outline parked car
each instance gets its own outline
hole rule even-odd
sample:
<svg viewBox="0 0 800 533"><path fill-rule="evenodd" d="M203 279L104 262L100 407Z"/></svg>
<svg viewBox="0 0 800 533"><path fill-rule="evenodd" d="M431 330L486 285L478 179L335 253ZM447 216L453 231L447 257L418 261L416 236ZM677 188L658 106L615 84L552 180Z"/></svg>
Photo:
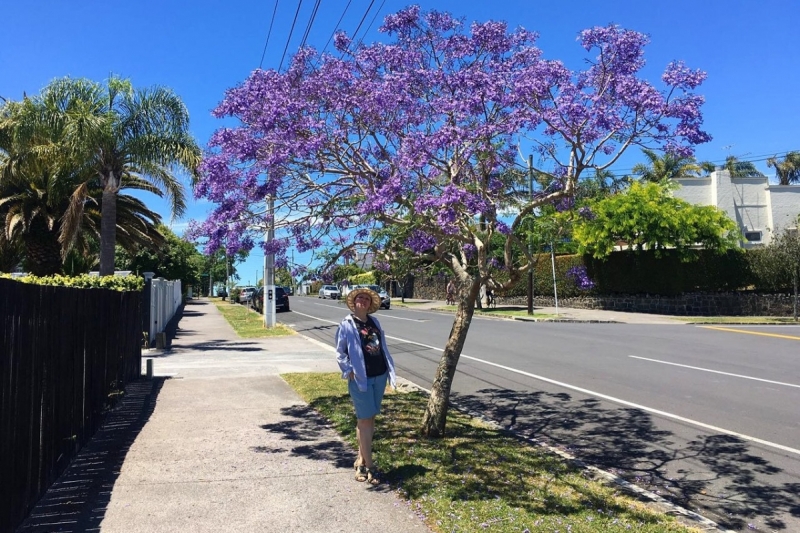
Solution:
<svg viewBox="0 0 800 533"><path fill-rule="evenodd" d="M381 299L381 303L380 308L390 309L391 305L391 299L387 292L381 287L377 285L371 285L366 284L362 285L357 285L353 286L351 290L359 288L366 288L370 289L379 294Z"/></svg>
<svg viewBox="0 0 800 533"><path fill-rule="evenodd" d="M339 289L334 285L323 285L319 292L318 297L324 299L328 298L333 299L339 299L341 295Z"/></svg>
<svg viewBox="0 0 800 533"><path fill-rule="evenodd" d="M276 312L281 311L290 311L290 306L288 294L284 287L276 286L274 295ZM264 313L264 288L260 287L253 296L253 309L262 314Z"/></svg>
<svg viewBox="0 0 800 533"><path fill-rule="evenodd" d="M250 302L253 295L256 291L256 287L241 287L239 294L239 303L246 304Z"/></svg>

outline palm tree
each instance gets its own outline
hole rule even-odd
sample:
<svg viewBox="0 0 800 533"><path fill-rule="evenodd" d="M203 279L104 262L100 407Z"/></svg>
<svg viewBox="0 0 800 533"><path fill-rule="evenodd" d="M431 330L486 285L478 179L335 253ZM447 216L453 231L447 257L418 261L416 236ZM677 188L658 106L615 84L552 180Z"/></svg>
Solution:
<svg viewBox="0 0 800 533"><path fill-rule="evenodd" d="M112 77L105 86L87 80L66 78L55 80L42 91L42 98L54 123L62 124L65 133L64 141L69 150L71 159L80 161L86 175L98 180L102 187L100 238L100 275L111 275L114 271L114 252L117 239L119 191L127 184L136 182L137 188L166 196L170 202L173 218L182 215L185 209L184 189L172 169L184 169L193 174L201 159L200 149L188 131L189 120L188 111L180 99L171 90L161 87L136 91L128 80Z"/></svg>
<svg viewBox="0 0 800 533"><path fill-rule="evenodd" d="M26 266L34 275L48 275L61 272L64 258L74 249L86 256L89 252L91 239L99 240L101 224L101 206L103 191L98 178L78 162L69 158L63 148L65 133L62 122L47 122L50 113L40 98L26 98L21 102L7 102L0 110L0 214L2 237L0 244L7 255L12 252L23 252ZM137 246L158 246L164 240L155 228L162 218L133 196L121 195L119 199L120 244L128 249ZM152 191L151 184L136 177L125 175L122 180L122 188Z"/></svg>
<svg viewBox="0 0 800 533"><path fill-rule="evenodd" d="M767 163L768 167L776 169L776 175L780 185L800 184L800 152L792 151L786 154L782 161L778 160L777 156L767 159Z"/></svg>
<svg viewBox="0 0 800 533"><path fill-rule="evenodd" d="M757 169L753 163L749 161L741 161L736 156L730 155L726 157L726 161L724 165L724 169L727 170L732 178L763 178L766 176Z"/></svg>
<svg viewBox="0 0 800 533"><path fill-rule="evenodd" d="M46 275L59 272L61 264L59 238L61 231L60 218L64 211L64 199L68 199L72 191L69 183L52 151L54 130L46 128L38 109L32 100L26 98L21 102L7 102L0 113L0 213L3 219L4 241L17 247L23 246L29 268L35 275Z"/></svg>
<svg viewBox="0 0 800 533"><path fill-rule="evenodd" d="M678 178L691 177L696 177L701 174L702 168L694 158L678 156L669 153L659 156L655 151L648 149L642 149L643 153L648 160L648 164L639 163L634 166L632 170L633 174L639 175L641 181L658 183Z"/></svg>

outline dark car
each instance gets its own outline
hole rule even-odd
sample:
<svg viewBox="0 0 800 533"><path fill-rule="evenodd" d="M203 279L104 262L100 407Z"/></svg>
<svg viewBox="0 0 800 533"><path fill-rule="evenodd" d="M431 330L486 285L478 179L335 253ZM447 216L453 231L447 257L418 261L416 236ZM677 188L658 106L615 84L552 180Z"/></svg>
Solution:
<svg viewBox="0 0 800 533"><path fill-rule="evenodd" d="M290 311L289 297L284 287L276 286L275 289L275 305L276 311ZM252 307L258 312L263 314L264 294L264 289L262 286L254 295L252 299Z"/></svg>

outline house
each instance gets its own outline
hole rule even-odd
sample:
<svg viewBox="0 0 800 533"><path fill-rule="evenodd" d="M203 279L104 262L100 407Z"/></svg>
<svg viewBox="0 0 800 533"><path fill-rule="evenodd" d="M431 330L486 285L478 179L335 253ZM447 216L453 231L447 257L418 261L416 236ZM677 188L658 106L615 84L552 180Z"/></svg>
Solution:
<svg viewBox="0 0 800 533"><path fill-rule="evenodd" d="M741 244L745 248L751 248L769 244L773 236L784 230L797 228L797 218L800 213L800 185L771 185L766 176L750 177L732 177L727 170L717 170L707 176L675 179L679 186L673 195L695 205L713 205L727 213L730 218L738 223L744 237Z"/></svg>

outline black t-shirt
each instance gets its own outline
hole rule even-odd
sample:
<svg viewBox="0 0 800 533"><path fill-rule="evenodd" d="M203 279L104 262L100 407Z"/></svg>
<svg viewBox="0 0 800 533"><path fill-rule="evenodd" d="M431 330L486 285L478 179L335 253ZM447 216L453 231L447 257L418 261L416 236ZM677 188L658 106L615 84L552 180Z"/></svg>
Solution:
<svg viewBox="0 0 800 533"><path fill-rule="evenodd" d="M362 322L353 315L353 318L361 340L362 350L364 357L367 377L374 377L379 376L387 372L387 366L381 342L381 338L380 331L372 319L368 316L366 322Z"/></svg>

